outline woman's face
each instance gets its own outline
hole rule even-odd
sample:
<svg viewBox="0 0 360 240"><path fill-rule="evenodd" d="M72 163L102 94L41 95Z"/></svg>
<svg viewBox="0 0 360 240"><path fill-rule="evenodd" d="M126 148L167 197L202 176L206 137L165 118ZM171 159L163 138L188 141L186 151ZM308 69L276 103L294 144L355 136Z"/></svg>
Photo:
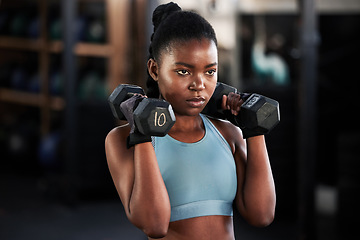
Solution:
<svg viewBox="0 0 360 240"><path fill-rule="evenodd" d="M215 89L217 81L217 76L218 60L217 47L213 41L206 39L199 40L196 39L187 41L173 43L169 49L162 52L160 64L151 59L148 63L149 72L158 84L160 92L164 99L171 104L176 114L194 116L200 113L207 104Z"/></svg>

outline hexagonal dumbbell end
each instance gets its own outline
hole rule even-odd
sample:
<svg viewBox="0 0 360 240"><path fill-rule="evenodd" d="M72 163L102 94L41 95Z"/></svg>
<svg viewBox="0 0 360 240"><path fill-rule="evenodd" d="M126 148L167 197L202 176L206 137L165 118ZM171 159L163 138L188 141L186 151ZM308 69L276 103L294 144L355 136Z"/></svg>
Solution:
<svg viewBox="0 0 360 240"><path fill-rule="evenodd" d="M280 121L279 103L275 100L266 97L258 94L252 94L242 105L238 116L237 121L242 129L243 128L253 129L262 134L266 134L276 126Z"/></svg>
<svg viewBox="0 0 360 240"><path fill-rule="evenodd" d="M114 117L120 120L126 120L125 116L123 114L120 109L120 104L135 94L140 94L145 95L145 94L144 90L140 87L135 85L123 84L119 84L114 90L108 98L108 102L109 104Z"/></svg>
<svg viewBox="0 0 360 240"><path fill-rule="evenodd" d="M137 107L134 112L134 121L140 133L145 135L158 136L165 136L169 131L174 124L176 120L172 107L167 101L159 99L144 98Z"/></svg>

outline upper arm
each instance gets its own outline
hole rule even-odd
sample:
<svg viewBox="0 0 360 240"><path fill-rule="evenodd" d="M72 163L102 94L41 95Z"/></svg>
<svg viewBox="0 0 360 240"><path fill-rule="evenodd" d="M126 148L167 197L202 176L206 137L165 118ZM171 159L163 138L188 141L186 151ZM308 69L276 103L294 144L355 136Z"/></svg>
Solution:
<svg viewBox="0 0 360 240"><path fill-rule="evenodd" d="M215 121L214 123L215 125L230 145L232 151L236 166L237 182L237 191L235 200L235 204L240 212L242 211L244 205L243 194L243 189L245 178L246 171L247 153L246 141L243 138L242 131L231 123L226 121Z"/></svg>
<svg viewBox="0 0 360 240"><path fill-rule="evenodd" d="M258 137L251 138L252 141L243 139L241 130L237 127L229 123L229 125L223 129L224 136L232 146L234 159L236 164L237 182L237 190L235 200L235 205L242 216L251 224L257 226L266 226L273 220L276 200L273 180L265 143L264 138Z"/></svg>
<svg viewBox="0 0 360 240"><path fill-rule="evenodd" d="M235 200L235 204L239 212L242 213L244 208L245 203L244 202L244 185L246 172L247 156L246 143L241 134L241 139L237 140L237 143L235 143L235 148L234 157L236 165L237 179L238 183L236 196ZM239 131L241 131L240 128Z"/></svg>
<svg viewBox="0 0 360 240"><path fill-rule="evenodd" d="M115 186L123 205L125 209L126 214L129 214L129 203L134 182L134 158L133 149L127 149L126 144L126 139L129 133L129 128L126 126L122 127L117 127L110 131L105 140L105 148L107 161L109 170L113 180Z"/></svg>

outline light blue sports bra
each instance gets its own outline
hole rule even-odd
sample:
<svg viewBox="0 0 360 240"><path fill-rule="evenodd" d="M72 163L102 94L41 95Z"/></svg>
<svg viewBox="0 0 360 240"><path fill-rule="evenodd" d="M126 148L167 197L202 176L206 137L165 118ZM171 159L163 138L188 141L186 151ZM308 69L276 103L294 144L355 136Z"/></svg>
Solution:
<svg viewBox="0 0 360 240"><path fill-rule="evenodd" d="M235 162L229 145L224 138L208 118L201 114L205 128L205 135L200 141L193 143L186 143L178 141L168 135L164 137L153 137L153 142L160 170L169 195L171 207L171 222L195 217L215 215L233 216L232 204L236 194L237 186L237 182Z"/></svg>

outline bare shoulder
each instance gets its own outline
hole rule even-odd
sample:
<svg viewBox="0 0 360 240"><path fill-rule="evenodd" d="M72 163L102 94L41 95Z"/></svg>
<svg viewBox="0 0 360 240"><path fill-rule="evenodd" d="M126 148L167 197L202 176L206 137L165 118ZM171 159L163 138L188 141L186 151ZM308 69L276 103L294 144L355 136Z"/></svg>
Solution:
<svg viewBox="0 0 360 240"><path fill-rule="evenodd" d="M125 154L128 150L126 147L126 141L128 134L129 136L130 128L128 124L125 125L119 126L112 129L107 135L105 140L105 144L106 156L108 161L118 160L120 156Z"/></svg>
<svg viewBox="0 0 360 240"><path fill-rule="evenodd" d="M123 124L125 125L118 126L112 129L107 135L105 141L105 147L109 147L114 144L116 144L118 147L120 143L125 142L126 142L126 139L129 134L130 130L129 124Z"/></svg>
<svg viewBox="0 0 360 240"><path fill-rule="evenodd" d="M231 148L233 153L234 153L237 148L242 148L245 146L245 142L243 139L243 137L241 129L228 121L224 120L209 118L214 125L228 142Z"/></svg>

